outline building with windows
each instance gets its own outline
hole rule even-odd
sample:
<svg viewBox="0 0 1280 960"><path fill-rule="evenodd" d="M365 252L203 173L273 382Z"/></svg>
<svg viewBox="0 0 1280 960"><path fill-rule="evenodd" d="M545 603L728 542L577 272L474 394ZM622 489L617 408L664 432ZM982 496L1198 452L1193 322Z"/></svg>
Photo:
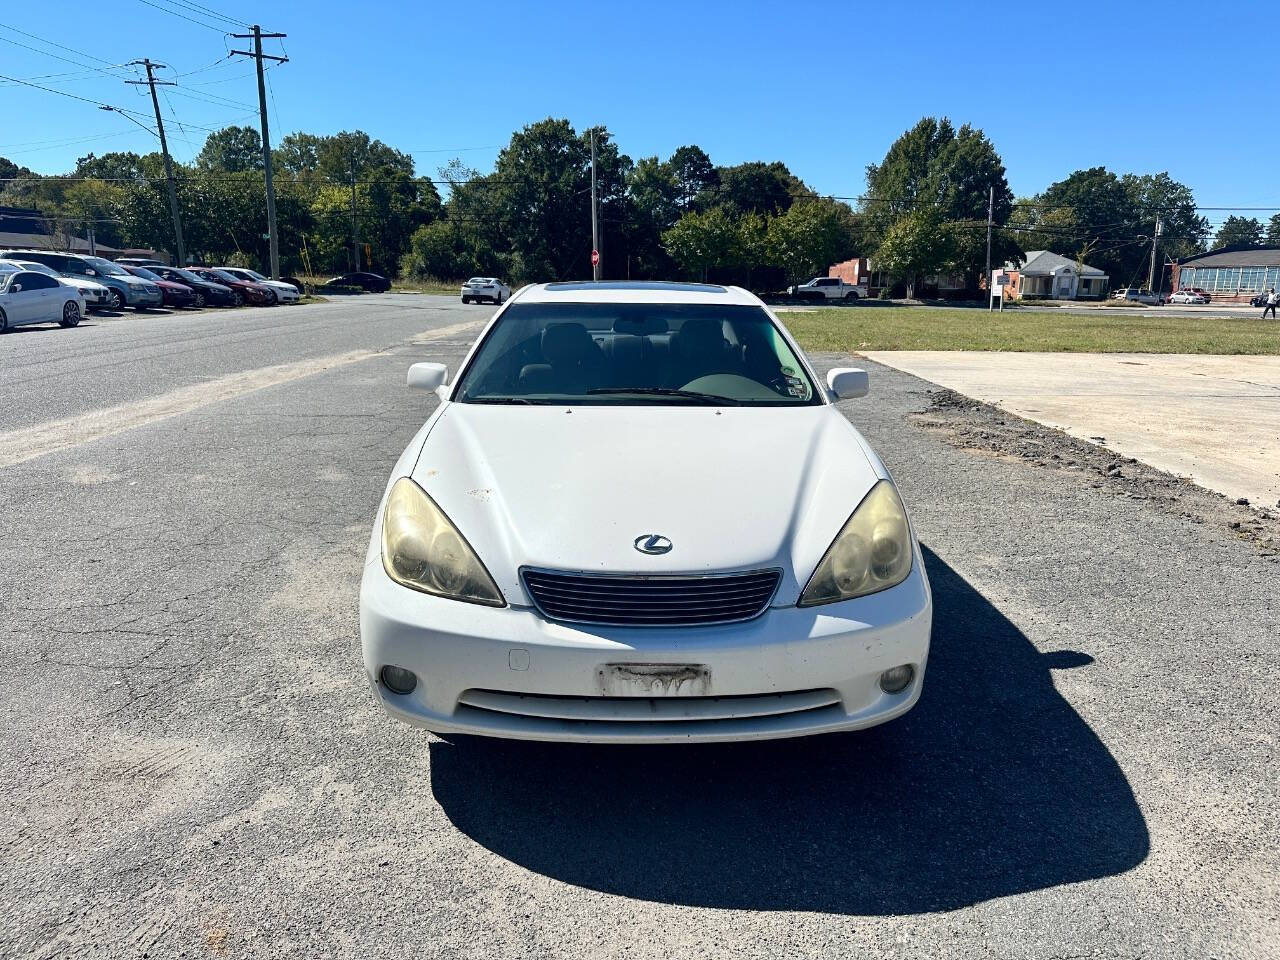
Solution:
<svg viewBox="0 0 1280 960"><path fill-rule="evenodd" d="M1257 294L1273 288L1280 290L1280 246L1262 247L1227 247L1196 256L1172 265L1172 290L1197 288L1207 292L1213 302L1237 302L1246 303Z"/></svg>
<svg viewBox="0 0 1280 960"><path fill-rule="evenodd" d="M1007 299L1048 299L1061 300L1104 299L1109 283L1109 276L1101 270L1046 250L1027 252L1025 259L1016 264L1008 263L1005 268L1006 282L1003 295Z"/></svg>

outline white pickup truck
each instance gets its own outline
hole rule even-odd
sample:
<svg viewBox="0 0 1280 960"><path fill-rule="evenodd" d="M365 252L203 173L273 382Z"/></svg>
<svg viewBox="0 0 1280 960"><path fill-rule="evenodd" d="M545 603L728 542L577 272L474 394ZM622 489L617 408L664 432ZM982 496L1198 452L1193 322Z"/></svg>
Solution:
<svg viewBox="0 0 1280 960"><path fill-rule="evenodd" d="M787 293L792 296L810 299L841 300L855 300L868 297L868 288L866 284L856 286L848 284L842 278L824 277L816 277L803 284L789 287Z"/></svg>

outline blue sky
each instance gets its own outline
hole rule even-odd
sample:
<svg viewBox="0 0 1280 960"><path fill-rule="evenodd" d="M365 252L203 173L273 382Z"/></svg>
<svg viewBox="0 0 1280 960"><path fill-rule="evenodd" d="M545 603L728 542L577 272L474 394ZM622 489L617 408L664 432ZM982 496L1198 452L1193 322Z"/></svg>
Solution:
<svg viewBox="0 0 1280 960"><path fill-rule="evenodd" d="M821 192L852 196L863 191L865 164L880 159L894 138L923 115L942 115L983 128L1004 158L1015 194L1031 194L1075 169L1102 164L1117 172L1168 172L1194 189L1199 204L1280 207L1280 23L1274 2L1222 2L1215 5L1132 2L1008 5L956 2L877 4L797 2L498 3L248 2L243 0L118 0L106 14L100 3L66 2L54 18L29 4L13 8L5 25L104 59L102 64L0 27L0 37L69 58L72 64L0 41L0 73L149 114L145 90L126 86L111 65L144 55L170 63L181 78L162 106L184 123L209 127L256 120L256 87L248 61L225 61L229 23L193 10L202 8L285 32L289 63L271 72L273 139L297 129L320 133L357 128L415 155L420 173L430 173L454 155L485 171L513 129L550 115L568 117L577 128L603 122L633 159L697 142L720 164L779 159ZM72 99L0 81L9 120L0 136L0 154L45 173L66 171L86 151L154 149L154 140L125 119ZM197 153L205 132L167 119L173 151L183 161ZM168 7L204 24L157 10Z"/></svg>

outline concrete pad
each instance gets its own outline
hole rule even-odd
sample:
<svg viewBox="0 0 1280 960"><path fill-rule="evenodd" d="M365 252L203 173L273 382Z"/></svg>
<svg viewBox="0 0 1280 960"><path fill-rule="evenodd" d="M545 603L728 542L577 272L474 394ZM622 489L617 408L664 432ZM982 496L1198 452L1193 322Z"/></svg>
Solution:
<svg viewBox="0 0 1280 960"><path fill-rule="evenodd" d="M1102 443L1108 448L1232 497L1247 497L1254 505L1275 506L1280 498L1280 356L1236 356L1144 354L1019 353L966 351L869 351L863 356L1084 439Z"/></svg>

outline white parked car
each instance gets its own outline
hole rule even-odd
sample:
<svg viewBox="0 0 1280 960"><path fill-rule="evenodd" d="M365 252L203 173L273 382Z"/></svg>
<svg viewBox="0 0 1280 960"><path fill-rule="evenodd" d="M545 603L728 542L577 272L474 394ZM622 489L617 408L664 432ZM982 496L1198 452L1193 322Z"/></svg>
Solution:
<svg viewBox="0 0 1280 960"><path fill-rule="evenodd" d="M42 263L4 258L4 262L13 264L18 269L45 274L53 278L63 285L77 289L88 311L110 309L112 305L111 290L104 285L80 276L62 276L52 268Z"/></svg>
<svg viewBox="0 0 1280 960"><path fill-rule="evenodd" d="M277 302L283 303L296 302L300 299L300 292L295 286L286 282L268 278L255 271L243 268L233 267L220 267L219 269L230 274L238 279L267 286L276 294Z"/></svg>
<svg viewBox="0 0 1280 960"><path fill-rule="evenodd" d="M509 299L512 293L511 289L496 278L473 277L464 283L461 288L461 299L463 303L478 302L487 300L496 304L500 304Z"/></svg>
<svg viewBox="0 0 1280 960"><path fill-rule="evenodd" d="M409 369L409 385L435 391L442 401L394 466L369 542L359 602L363 655L373 694L392 717L436 731L531 739L600 742L714 741L785 737L866 728L906 713L919 698L930 641L932 603L922 556L899 493L885 465L834 403L867 393L867 373L841 368L820 379L774 314L745 290L703 284L553 283L525 288L491 319L450 385L443 365L419 362Z"/></svg>
<svg viewBox="0 0 1280 960"><path fill-rule="evenodd" d="M1171 304L1206 304L1210 302L1208 295L1187 290L1179 290L1170 295L1168 302Z"/></svg>
<svg viewBox="0 0 1280 960"><path fill-rule="evenodd" d="M43 273L18 269L0 271L0 333L4 333L17 326L36 323L57 322L66 328L78 325L85 309L84 302L77 288L60 284L57 279Z"/></svg>

